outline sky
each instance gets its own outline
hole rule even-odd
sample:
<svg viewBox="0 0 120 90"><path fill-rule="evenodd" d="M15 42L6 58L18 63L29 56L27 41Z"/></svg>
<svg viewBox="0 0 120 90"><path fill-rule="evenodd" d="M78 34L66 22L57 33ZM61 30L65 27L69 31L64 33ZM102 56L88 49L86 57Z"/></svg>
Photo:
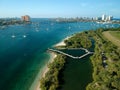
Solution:
<svg viewBox="0 0 120 90"><path fill-rule="evenodd" d="M102 14L111 15L115 17L120 17L120 0L0 0L0 17L21 17L23 15L29 15L30 17L37 18L46 18L63 17L95 17L102 16Z"/></svg>

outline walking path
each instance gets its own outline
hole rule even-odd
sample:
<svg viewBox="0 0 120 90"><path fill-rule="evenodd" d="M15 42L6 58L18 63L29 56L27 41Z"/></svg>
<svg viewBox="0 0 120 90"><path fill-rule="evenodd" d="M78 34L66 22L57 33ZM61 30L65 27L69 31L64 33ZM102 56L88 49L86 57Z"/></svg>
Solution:
<svg viewBox="0 0 120 90"><path fill-rule="evenodd" d="M50 49L48 48L49 51L51 51L59 53L67 56L74 59L80 59L90 54L93 54L93 52L91 52L84 48L70 48L72 49L76 49L85 50L86 54L82 55L78 57L76 55L76 57L72 55L68 54L58 50L52 49ZM70 49L69 48L69 50L70 50Z"/></svg>

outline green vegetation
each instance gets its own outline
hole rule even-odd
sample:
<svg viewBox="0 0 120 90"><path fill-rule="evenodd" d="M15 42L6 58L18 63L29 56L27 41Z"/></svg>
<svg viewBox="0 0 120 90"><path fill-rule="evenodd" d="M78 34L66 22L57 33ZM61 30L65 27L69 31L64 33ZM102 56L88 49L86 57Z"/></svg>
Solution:
<svg viewBox="0 0 120 90"><path fill-rule="evenodd" d="M92 44L90 37L89 38L87 32L81 32L83 33L78 33L76 34L72 37L67 40L65 40L66 46L66 48L80 48L81 47L85 48L89 48L93 45Z"/></svg>
<svg viewBox="0 0 120 90"><path fill-rule="evenodd" d="M110 34L119 39L120 39L120 31L111 31Z"/></svg>
<svg viewBox="0 0 120 90"><path fill-rule="evenodd" d="M55 90L59 88L60 88L61 84L60 86L60 76L59 78L61 70L65 69L64 68L64 65L66 61L66 59L65 61L66 57L60 54L58 54L54 61L48 65L49 71L46 73L45 77L40 80L40 86L41 90ZM89 48L93 45L92 44L90 37L89 38L87 32L82 32L84 33L79 33L75 35L67 40L65 40L66 45L65 48L81 48L79 47Z"/></svg>
<svg viewBox="0 0 120 90"><path fill-rule="evenodd" d="M61 78L58 78L61 70L64 68L65 60L66 57L62 55L58 54L57 56L52 63L48 64L49 71L44 75L46 76L42 78L40 82L40 84L41 90L55 90L60 87L59 80Z"/></svg>
<svg viewBox="0 0 120 90"><path fill-rule="evenodd" d="M95 43L94 52L93 56L91 56L91 62L93 66L93 72L92 77L93 75L93 81L86 86L86 90L120 90L120 48L116 46L111 42L108 40L103 36L103 32L108 31L116 31L116 32L120 31L120 28L112 29L114 28L108 29L103 29L101 28L95 31L91 30L80 33L75 34L75 35L67 40L65 40L66 46L64 47L69 48L78 48L82 47L86 48L90 48L94 45L92 45L92 41L93 39ZM41 89L44 90L55 90L59 88L60 86L60 82L58 77L60 73L60 72L64 67L66 57L62 55L58 55L54 62L49 64L48 66L50 70L46 73L45 78L42 78L40 82L41 82ZM116 36L119 37L118 34L115 33Z"/></svg>
<svg viewBox="0 0 120 90"><path fill-rule="evenodd" d="M120 31L106 31L104 32L103 33L104 37L110 41L114 44L118 46L119 48L120 46Z"/></svg>
<svg viewBox="0 0 120 90"><path fill-rule="evenodd" d="M92 82L85 88L88 90L120 90L120 48L116 46L109 41L105 38L103 37L102 33L105 31L119 31L120 29L120 28L116 29L112 29L114 28L110 29L100 29L96 31L89 31L93 33L89 33L93 36L94 36L95 44L95 52L93 56L92 55L91 59L93 66L93 82Z"/></svg>

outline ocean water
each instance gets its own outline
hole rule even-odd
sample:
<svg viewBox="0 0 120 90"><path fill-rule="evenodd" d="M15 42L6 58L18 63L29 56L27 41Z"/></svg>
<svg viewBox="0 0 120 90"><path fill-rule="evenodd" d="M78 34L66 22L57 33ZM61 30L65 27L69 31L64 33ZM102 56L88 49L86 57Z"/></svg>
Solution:
<svg viewBox="0 0 120 90"><path fill-rule="evenodd" d="M21 25L12 25L8 26L2 30L1 28L0 31L0 90L29 90L29 89L31 86L38 73L44 66L49 60L50 56L49 53L46 52L47 48L49 48L53 46L55 44L59 42L66 37L76 33L79 32L81 32L85 30L95 29L101 27L107 28L112 26L113 27L119 27L120 25L114 24L115 25L105 24L98 24L93 22L89 22L65 23L59 23L50 19L32 19L32 23L31 24Z"/></svg>

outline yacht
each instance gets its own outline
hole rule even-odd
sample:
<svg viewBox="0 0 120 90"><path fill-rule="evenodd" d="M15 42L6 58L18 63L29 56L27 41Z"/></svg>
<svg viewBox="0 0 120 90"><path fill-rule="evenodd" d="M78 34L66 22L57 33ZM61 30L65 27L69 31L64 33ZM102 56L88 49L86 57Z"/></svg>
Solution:
<svg viewBox="0 0 120 90"><path fill-rule="evenodd" d="M26 38L28 36L24 35L23 34L23 38Z"/></svg>
<svg viewBox="0 0 120 90"><path fill-rule="evenodd" d="M17 36L13 35L10 37L14 38Z"/></svg>

